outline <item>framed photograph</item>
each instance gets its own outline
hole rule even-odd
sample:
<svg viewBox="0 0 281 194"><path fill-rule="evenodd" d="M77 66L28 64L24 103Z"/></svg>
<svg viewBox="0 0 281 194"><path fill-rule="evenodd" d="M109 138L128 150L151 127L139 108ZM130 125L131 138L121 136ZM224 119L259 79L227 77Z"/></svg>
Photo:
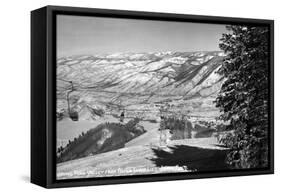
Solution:
<svg viewBox="0 0 281 194"><path fill-rule="evenodd" d="M47 188L170 180L265 174L273 174L273 116L273 87L274 21L268 20L207 16L81 8L52 6L47 6L31 12L31 182Z"/></svg>

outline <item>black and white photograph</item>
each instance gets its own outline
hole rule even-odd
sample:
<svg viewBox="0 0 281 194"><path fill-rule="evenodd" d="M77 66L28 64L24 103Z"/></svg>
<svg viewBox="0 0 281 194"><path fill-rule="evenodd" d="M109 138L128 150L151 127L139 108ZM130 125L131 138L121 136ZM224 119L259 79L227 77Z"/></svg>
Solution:
<svg viewBox="0 0 281 194"><path fill-rule="evenodd" d="M187 174L269 168L269 71L270 67L269 38L270 34L268 26L248 24L225 24L155 20L111 17L85 16L57 14L56 19L56 179L60 180L88 178L183 173Z"/></svg>

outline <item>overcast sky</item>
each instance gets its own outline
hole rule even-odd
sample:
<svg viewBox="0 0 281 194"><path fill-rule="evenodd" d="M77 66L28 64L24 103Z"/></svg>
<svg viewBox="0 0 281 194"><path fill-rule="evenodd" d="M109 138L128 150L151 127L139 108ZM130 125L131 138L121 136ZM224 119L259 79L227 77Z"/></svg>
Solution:
<svg viewBox="0 0 281 194"><path fill-rule="evenodd" d="M58 57L74 55L95 54L100 54L122 52L144 52L167 51L212 51L219 50L218 44L222 33L226 32L225 25L206 24L179 22L155 21L147 20L125 19L109 18L95 17L75 16L59 15L57 18L57 53Z"/></svg>

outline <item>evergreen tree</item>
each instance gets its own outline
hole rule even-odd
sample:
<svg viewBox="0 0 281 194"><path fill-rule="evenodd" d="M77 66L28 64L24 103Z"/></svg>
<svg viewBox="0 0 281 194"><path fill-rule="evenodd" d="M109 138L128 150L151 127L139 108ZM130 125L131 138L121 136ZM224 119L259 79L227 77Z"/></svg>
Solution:
<svg viewBox="0 0 281 194"><path fill-rule="evenodd" d="M227 55L224 60L222 66L219 71L226 79L222 86L219 94L215 102L222 112L221 119L227 122L226 130L232 131L227 136L221 139L221 142L228 146L231 150L227 157L227 161L235 168L251 168L266 167L268 164L268 104L269 94L268 90L269 84L268 80L269 62L269 31L267 27L237 26L227 26L229 32L223 35L221 39L220 47Z"/></svg>

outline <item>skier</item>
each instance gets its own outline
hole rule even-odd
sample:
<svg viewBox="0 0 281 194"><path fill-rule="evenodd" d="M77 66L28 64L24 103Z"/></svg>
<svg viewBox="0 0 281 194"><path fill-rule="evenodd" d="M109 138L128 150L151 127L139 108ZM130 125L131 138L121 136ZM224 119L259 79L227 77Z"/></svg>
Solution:
<svg viewBox="0 0 281 194"><path fill-rule="evenodd" d="M164 144L162 143L166 144L167 142L167 138L165 129L165 125L164 116L160 116L160 129L159 127L160 135L160 145Z"/></svg>
<svg viewBox="0 0 281 194"><path fill-rule="evenodd" d="M120 122L123 123L125 115L124 116L124 111L122 111L120 117Z"/></svg>

